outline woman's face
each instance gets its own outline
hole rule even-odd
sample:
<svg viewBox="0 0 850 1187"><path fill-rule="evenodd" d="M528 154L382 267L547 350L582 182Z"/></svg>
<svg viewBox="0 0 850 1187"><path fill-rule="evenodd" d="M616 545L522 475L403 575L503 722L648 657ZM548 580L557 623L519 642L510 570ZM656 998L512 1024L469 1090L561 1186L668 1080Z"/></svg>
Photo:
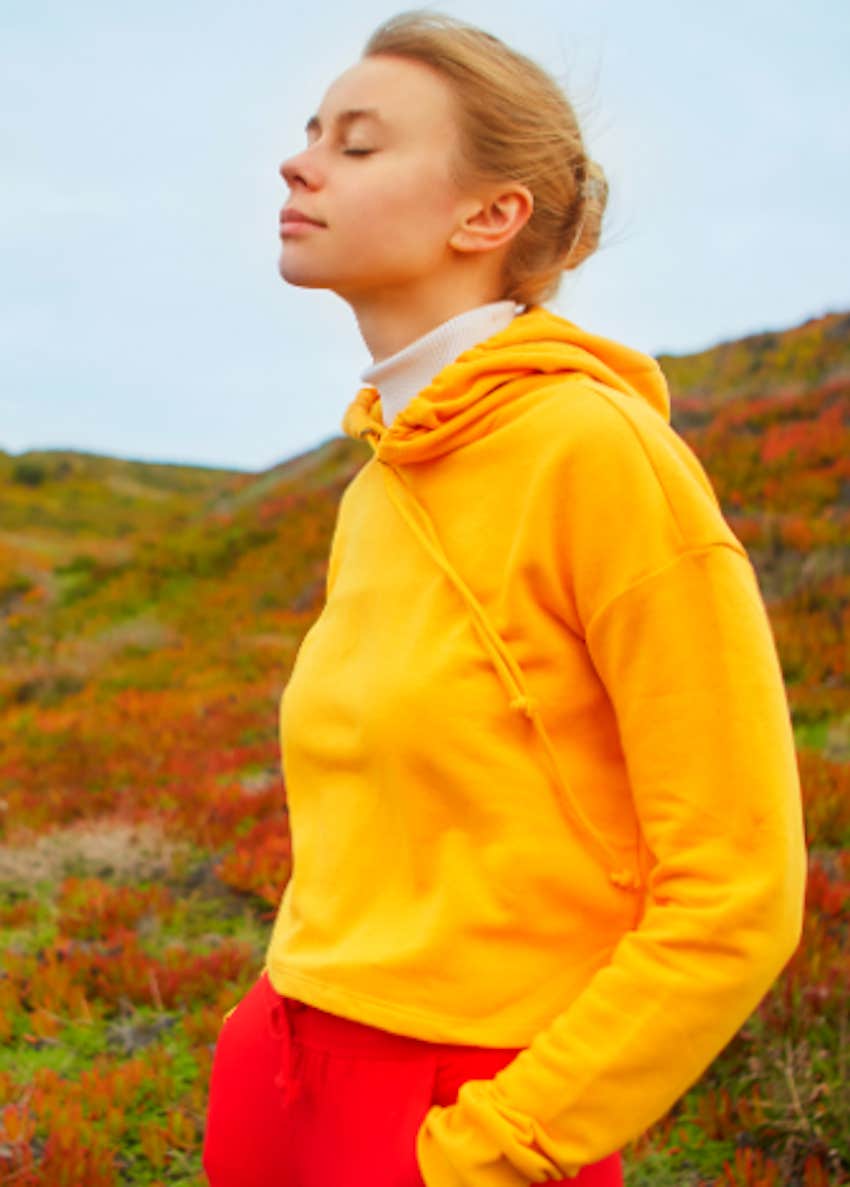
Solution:
<svg viewBox="0 0 850 1187"><path fill-rule="evenodd" d="M458 149L458 132L450 87L437 73L419 62L377 55L361 60L331 84L319 109L307 124L307 146L279 167L290 192L280 223L281 251L278 270L286 281L300 286L332 289L344 298L398 294L451 269L453 250L447 241L463 216L476 206L451 177L450 164ZM290 208L320 223L286 222L283 216Z"/></svg>

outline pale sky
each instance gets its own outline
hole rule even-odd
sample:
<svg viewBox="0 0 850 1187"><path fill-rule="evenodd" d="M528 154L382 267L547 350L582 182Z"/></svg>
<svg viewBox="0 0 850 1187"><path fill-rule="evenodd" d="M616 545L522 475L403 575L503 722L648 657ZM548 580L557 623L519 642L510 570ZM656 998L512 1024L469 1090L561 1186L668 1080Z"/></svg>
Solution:
<svg viewBox="0 0 850 1187"><path fill-rule="evenodd" d="M116 456L260 470L339 434L341 417L371 359L349 308L334 295L287 286L278 276L278 213L287 195L277 165L304 143L303 125L334 78L356 60L375 25L409 5L367 0L300 5L255 0L154 0L128 5L109 0L0 0L0 449L71 448ZM578 110L589 149L608 175L611 191L601 250L566 280L552 308L586 328L652 353L685 353L765 329L782 329L828 312L850 310L850 2L842 0L715 0L707 5L678 0L490 0L451 0L431 7L482 26L555 73Z"/></svg>

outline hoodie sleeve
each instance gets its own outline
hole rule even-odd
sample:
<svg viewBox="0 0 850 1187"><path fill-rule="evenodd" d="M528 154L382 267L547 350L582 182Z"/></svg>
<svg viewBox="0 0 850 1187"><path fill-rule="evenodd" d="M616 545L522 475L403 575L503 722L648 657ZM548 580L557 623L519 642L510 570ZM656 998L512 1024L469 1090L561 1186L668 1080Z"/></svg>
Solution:
<svg viewBox="0 0 850 1187"><path fill-rule="evenodd" d="M467 1080L452 1107L431 1107L418 1133L417 1154L426 1187L518 1187L565 1178L627 1144L665 1113L696 1080L749 1016L792 954L801 936L806 860L798 770L785 692L771 628L751 563L730 532L721 542L690 543L673 533L678 545L667 558L629 581L594 607L585 624L586 646L613 705L649 865L642 918L575 1000L492 1080ZM616 565L619 532L628 551L627 533L655 532L656 511L642 524L642 496L638 492L621 527L596 531L596 553L587 563ZM615 508L597 508L599 530ZM657 483L646 498L657 499Z"/></svg>

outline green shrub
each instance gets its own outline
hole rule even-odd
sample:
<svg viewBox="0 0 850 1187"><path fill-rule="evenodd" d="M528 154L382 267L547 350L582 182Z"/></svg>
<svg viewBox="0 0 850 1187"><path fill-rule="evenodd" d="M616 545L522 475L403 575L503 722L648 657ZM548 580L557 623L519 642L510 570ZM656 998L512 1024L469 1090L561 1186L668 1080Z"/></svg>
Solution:
<svg viewBox="0 0 850 1187"><path fill-rule="evenodd" d="M23 460L15 464L12 470L12 481L17 484L34 487L40 485L46 480L48 475L44 466L35 462Z"/></svg>

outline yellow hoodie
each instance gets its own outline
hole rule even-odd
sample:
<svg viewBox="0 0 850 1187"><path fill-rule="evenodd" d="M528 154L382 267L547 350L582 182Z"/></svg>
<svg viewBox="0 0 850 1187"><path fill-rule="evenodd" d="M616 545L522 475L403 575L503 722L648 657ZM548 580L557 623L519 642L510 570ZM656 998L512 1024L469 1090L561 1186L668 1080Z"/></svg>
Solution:
<svg viewBox="0 0 850 1187"><path fill-rule="evenodd" d="M453 1106L430 1108L418 1133L416 1152L427 1187L511 1187L560 1179L622 1147L672 1106L740 1027L791 956L801 932L806 860L796 759L781 673L756 576L695 455L670 426L667 385L656 361L535 306L451 363L385 427L376 389L363 388L344 414L344 432L369 441L375 452L343 493L331 550L325 608L303 640L281 702L281 745L295 863L267 946L266 967L275 990L350 1019L429 1041L526 1048L491 1080L467 1081Z"/></svg>

